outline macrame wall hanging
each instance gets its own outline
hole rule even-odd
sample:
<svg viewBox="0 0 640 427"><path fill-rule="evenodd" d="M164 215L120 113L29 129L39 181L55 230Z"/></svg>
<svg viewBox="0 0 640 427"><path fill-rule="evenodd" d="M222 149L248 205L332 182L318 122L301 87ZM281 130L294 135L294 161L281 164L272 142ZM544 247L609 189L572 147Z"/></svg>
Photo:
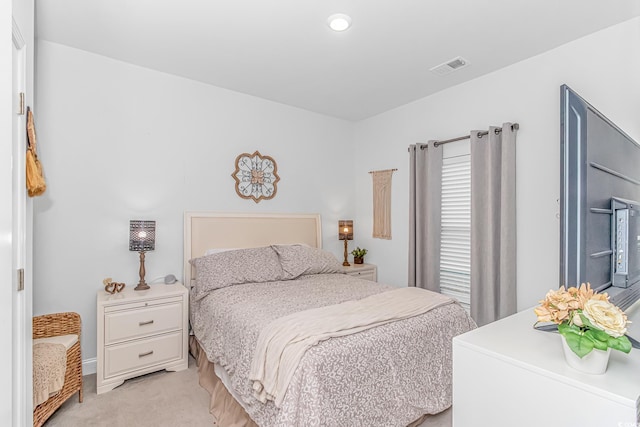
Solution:
<svg viewBox="0 0 640 427"><path fill-rule="evenodd" d="M391 231L391 193L392 173L398 169L390 169L386 170L373 171L369 172L372 176L373 182L373 230L372 237L377 238L391 240L392 236Z"/></svg>

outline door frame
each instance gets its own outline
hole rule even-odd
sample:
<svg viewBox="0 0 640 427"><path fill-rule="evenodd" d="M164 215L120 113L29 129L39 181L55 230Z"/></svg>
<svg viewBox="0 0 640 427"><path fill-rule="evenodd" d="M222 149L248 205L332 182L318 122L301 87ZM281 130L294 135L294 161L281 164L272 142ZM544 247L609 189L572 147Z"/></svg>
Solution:
<svg viewBox="0 0 640 427"><path fill-rule="evenodd" d="M30 243L32 202L26 196L26 173L25 169L26 155L26 109L28 88L27 83L27 46L16 20L12 18L12 95L14 110L12 114L12 222L12 320L12 412L13 426L33 426L32 379L32 320L31 247ZM19 113L19 93L23 93L24 112ZM19 281L18 268L23 270L22 290L18 290Z"/></svg>

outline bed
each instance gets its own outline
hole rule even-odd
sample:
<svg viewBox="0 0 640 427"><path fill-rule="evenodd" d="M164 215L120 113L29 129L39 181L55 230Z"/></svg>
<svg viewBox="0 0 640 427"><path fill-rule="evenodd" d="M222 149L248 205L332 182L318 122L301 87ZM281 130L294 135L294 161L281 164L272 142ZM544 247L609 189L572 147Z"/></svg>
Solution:
<svg viewBox="0 0 640 427"><path fill-rule="evenodd" d="M331 254L321 249L322 235L319 214L239 214L186 212L185 217L184 278L190 289L191 350L198 363L200 382L212 395L210 410L220 426L399 426L416 425L427 414L440 413L451 405L452 338L475 327L474 322L458 304L437 294L429 297L433 304L417 314L408 308L416 298L401 293L417 292L420 298L427 298L428 291L379 284L344 274L340 262ZM275 374L260 372L273 366L269 359L259 360L260 349L282 339L264 335L280 323L280 333L292 334L290 325L305 323L314 324L331 324L335 330L296 341L308 343L303 351L295 349L296 363L283 363ZM364 326L358 322L348 335L339 312L348 310L344 318L353 323L353 314L366 305L380 304L366 315L388 310L392 316ZM273 376L277 387L268 381ZM318 321L322 314L329 320Z"/></svg>

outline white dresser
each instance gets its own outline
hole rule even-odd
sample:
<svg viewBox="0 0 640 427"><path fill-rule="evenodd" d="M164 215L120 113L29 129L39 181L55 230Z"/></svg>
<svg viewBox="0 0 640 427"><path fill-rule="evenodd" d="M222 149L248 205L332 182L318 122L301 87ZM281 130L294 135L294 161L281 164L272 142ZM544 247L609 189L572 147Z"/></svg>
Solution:
<svg viewBox="0 0 640 427"><path fill-rule="evenodd" d="M343 270L346 274L363 279L373 281L377 281L377 267L372 264L365 264L367 263L359 264L351 263L351 266L343 266Z"/></svg>
<svg viewBox="0 0 640 427"><path fill-rule="evenodd" d="M188 368L188 290L180 283L170 285L158 284L145 291L134 291L132 287L127 287L123 292L112 295L100 290L97 296L97 395L109 391L121 384L127 379L163 369L174 371L182 370Z"/></svg>
<svg viewBox="0 0 640 427"><path fill-rule="evenodd" d="M536 317L532 308L454 338L453 343L453 427L499 426L538 427L542 425L578 427L635 427L640 425L639 413L640 397L640 350L633 349L629 355L616 351L612 351L607 371L602 375L583 374L569 367L564 359L560 334L533 330Z"/></svg>

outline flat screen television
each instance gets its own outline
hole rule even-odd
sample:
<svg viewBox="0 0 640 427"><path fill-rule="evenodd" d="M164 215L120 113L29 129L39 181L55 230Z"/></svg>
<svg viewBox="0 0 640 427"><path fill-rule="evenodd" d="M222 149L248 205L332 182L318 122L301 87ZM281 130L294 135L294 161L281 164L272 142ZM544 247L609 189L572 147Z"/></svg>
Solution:
<svg viewBox="0 0 640 427"><path fill-rule="evenodd" d="M563 85L561 89L561 154L560 229L561 233L560 256L560 285L568 287L588 282L598 291L606 290L611 295L618 293L619 288L636 288L640 295L640 177L640 145L605 116L567 86Z"/></svg>

